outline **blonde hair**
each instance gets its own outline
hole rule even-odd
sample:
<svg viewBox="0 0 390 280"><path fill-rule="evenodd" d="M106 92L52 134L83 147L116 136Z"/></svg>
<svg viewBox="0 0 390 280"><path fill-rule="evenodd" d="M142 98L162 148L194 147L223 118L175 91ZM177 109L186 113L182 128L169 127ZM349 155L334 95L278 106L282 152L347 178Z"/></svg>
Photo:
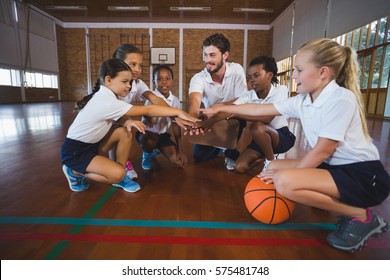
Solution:
<svg viewBox="0 0 390 280"><path fill-rule="evenodd" d="M336 80L337 84L350 90L354 93L359 107L359 113L361 120L363 132L367 139L371 140L367 127L365 107L364 104L363 97L360 90L358 78L359 70L359 66L356 52L351 48L347 46L342 46L333 40L327 38L323 38L310 41L301 46L298 50L311 50L314 55L312 56L312 60L318 67L327 66L334 70L334 79Z"/></svg>

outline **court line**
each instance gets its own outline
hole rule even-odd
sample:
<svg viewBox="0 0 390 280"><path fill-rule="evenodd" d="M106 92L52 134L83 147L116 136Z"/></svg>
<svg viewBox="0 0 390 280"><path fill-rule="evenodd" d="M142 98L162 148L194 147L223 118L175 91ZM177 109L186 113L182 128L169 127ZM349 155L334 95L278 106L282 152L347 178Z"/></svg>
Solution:
<svg viewBox="0 0 390 280"><path fill-rule="evenodd" d="M79 227L90 226L115 226L138 227L151 227L184 228L219 229L234 229L257 230L333 230L337 227L332 223L284 223L276 225L269 225L261 223L229 222L207 221L188 221L166 220L134 220L112 219L90 218L86 217L82 218L45 217L0 217L0 224L39 224L62 225L72 225L77 226L68 233L77 233L81 231ZM87 216L92 216L90 212L97 212L95 211L89 211Z"/></svg>
<svg viewBox="0 0 390 280"><path fill-rule="evenodd" d="M24 241L29 240L41 240L45 241L50 240L57 240L69 242L94 242L117 243L131 243L154 244L176 244L199 245L226 246L263 246L284 247L289 246L322 247L330 247L323 239L307 238L210 238L194 237L172 236L134 236L122 235L96 234L78 234L36 233L0 233L0 240ZM373 238L368 241L368 247L379 249L390 249L390 240L375 239Z"/></svg>
<svg viewBox="0 0 390 280"><path fill-rule="evenodd" d="M103 205L116 190L115 186L108 189L108 190L88 211L83 217L83 219L87 220L91 218ZM57 258L65 249L68 245L70 241L66 241L60 240L52 250L43 258L47 260L52 260L57 259ZM72 224L76 226L70 229L69 234L76 234L80 232L84 226L84 224Z"/></svg>

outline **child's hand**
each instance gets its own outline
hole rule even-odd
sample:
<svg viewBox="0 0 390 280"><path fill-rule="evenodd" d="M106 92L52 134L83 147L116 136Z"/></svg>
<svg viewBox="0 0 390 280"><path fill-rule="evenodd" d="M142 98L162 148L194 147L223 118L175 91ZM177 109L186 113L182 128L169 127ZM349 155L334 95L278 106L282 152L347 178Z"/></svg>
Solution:
<svg viewBox="0 0 390 280"><path fill-rule="evenodd" d="M188 122L192 126L194 125L192 124L196 122L197 121L201 121L198 119L193 117L187 113L181 110L180 111L177 116L178 117L183 120Z"/></svg>
<svg viewBox="0 0 390 280"><path fill-rule="evenodd" d="M203 108L199 109L199 112L204 114L205 115L209 118L211 118L211 117L219 112L218 110L218 106L214 107L206 108Z"/></svg>
<svg viewBox="0 0 390 280"><path fill-rule="evenodd" d="M265 181L266 184L272 184L273 182L273 178L275 174L276 171L274 170L266 170L268 171L263 171L258 175L256 176L260 179L264 181Z"/></svg>
<svg viewBox="0 0 390 280"><path fill-rule="evenodd" d="M177 163L178 167L183 168L187 165L187 159L186 155L180 152L177 155Z"/></svg>
<svg viewBox="0 0 390 280"><path fill-rule="evenodd" d="M132 127L134 127L139 131L144 134L145 134L146 128L145 124L141 121L129 119L129 120L126 121L124 125L128 130L128 131L132 131Z"/></svg>
<svg viewBox="0 0 390 280"><path fill-rule="evenodd" d="M193 126L193 122L191 122L181 119L178 117L177 118L176 116L175 121L177 124L179 126L185 130L183 131L186 131Z"/></svg>
<svg viewBox="0 0 390 280"><path fill-rule="evenodd" d="M211 131L211 129L209 128L212 124L209 123L208 120L204 120L206 121L199 121L195 122L193 128L189 129L188 133L190 136L195 135L204 134ZM188 134L185 131L184 135Z"/></svg>

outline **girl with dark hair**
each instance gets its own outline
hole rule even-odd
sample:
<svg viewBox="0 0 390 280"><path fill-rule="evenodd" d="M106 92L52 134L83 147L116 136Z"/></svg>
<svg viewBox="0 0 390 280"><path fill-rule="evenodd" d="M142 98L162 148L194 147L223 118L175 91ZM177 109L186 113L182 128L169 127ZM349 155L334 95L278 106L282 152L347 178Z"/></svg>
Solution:
<svg viewBox="0 0 390 280"><path fill-rule="evenodd" d="M160 151L173 165L181 168L186 165L187 159L183 151L180 127L168 117L160 117L153 120L153 125L150 125L147 119L143 118L143 121L147 127L145 135L138 131L136 135L137 141L144 151L142 161L142 168L145 170L153 169L152 158ZM170 107L179 108L181 107L180 102L176 96L174 96L170 90L173 84L173 71L168 65L159 65L153 69L153 79L156 89L154 93L165 101ZM174 142L171 138L170 132L173 133ZM151 103L147 100L145 106Z"/></svg>
<svg viewBox="0 0 390 280"><path fill-rule="evenodd" d="M140 78L142 73L143 63L143 58L142 53L137 47L132 44L122 44L115 50L113 54L113 58L119 59L127 63L130 67L132 71L133 75L132 88L130 92L127 96L120 98L127 103L131 103L135 101L141 101L148 100L150 104L154 104L164 106L168 106L166 102L161 98L155 95L149 88ZM127 168L127 172L133 179L137 179L137 174L132 165L130 160L126 164ZM185 125L189 124L183 121L177 117L176 122L177 124L184 129L186 129ZM149 122L151 125L152 121L149 117Z"/></svg>
<svg viewBox="0 0 390 280"><path fill-rule="evenodd" d="M243 173L249 170L258 164L260 160L264 158L264 163L263 170L267 169L270 162L275 159L275 155L283 154L294 146L296 137L289 131L287 119L282 116L266 116L268 117L254 118L243 117L244 119L253 121L249 125L249 130L252 137L252 141L244 151L240 155L236 162L235 169L236 172ZM274 57L260 56L255 58L249 63L248 76L252 89L233 102L235 105L251 103L258 104L265 104L272 103L284 100L288 98L288 90L286 86L275 86L279 83L277 77L277 65Z"/></svg>
<svg viewBox="0 0 390 280"><path fill-rule="evenodd" d="M140 116L176 116L190 122L197 120L181 110L164 106L153 105L143 106L134 106L118 99L128 95L131 88L132 74L130 67L120 59L109 59L102 64L99 70L99 74L101 85L98 91L84 98L82 102L78 102L79 113L70 127L61 151L63 170L72 191L83 191L89 188L88 179L102 183L111 184L116 187L120 187L128 192L137 192L141 187L130 178L126 171L125 166L129 157L130 147L132 136L130 131L132 127L136 127L140 132L145 133L145 125L139 121L129 121L129 117ZM117 145L116 162L108 158L108 154L113 145Z"/></svg>

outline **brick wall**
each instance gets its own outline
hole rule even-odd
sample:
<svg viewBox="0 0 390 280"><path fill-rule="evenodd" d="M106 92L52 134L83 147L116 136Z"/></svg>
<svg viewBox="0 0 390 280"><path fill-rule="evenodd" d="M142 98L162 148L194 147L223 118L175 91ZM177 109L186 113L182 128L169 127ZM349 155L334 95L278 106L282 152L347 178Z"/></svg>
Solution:
<svg viewBox="0 0 390 280"><path fill-rule="evenodd" d="M162 48L166 48L171 47L175 48L175 59L176 65L168 65L172 68L174 77L174 84L171 90L175 96L179 97L179 58L180 36L180 29L153 29L153 47Z"/></svg>
<svg viewBox="0 0 390 280"><path fill-rule="evenodd" d="M60 77L59 81L62 100L78 100L87 94L87 80L85 34L85 29L62 28L57 26L57 34ZM149 86L150 68L150 41L148 29L89 29L89 42L91 70L91 80L94 85L98 77L98 68L103 61L111 57L113 52L120 44L127 43L135 44L143 53L143 73L141 79ZM228 61L243 64L244 30L187 29L183 29L183 101L188 100L188 87L191 77L205 67L202 61L202 42L206 37L215 33L223 33L229 40L231 44L231 50ZM176 65L171 65L176 80L173 89L173 93L179 96L179 56L180 32L179 28L173 29L153 28L153 47L176 47ZM256 31L248 30L247 62L258 55L271 53L272 48L269 31Z"/></svg>

